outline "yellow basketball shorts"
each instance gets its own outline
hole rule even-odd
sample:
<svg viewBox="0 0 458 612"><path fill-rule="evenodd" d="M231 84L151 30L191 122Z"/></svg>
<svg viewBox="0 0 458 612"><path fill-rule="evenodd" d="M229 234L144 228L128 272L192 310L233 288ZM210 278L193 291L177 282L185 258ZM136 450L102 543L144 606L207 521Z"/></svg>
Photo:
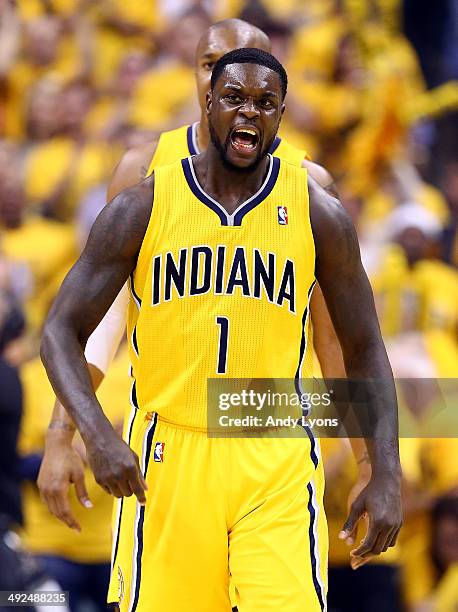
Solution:
<svg viewBox="0 0 458 612"><path fill-rule="evenodd" d="M182 427L166 422L155 414L146 415L138 410L128 428L130 445L137 454L148 485L146 506L140 506L134 496L117 500L115 507L112 573L108 597L108 603L118 602L121 612L144 612L159 609L169 612L230 612L232 605L237 605L240 612L319 612L326 609L328 538L323 504L324 480L318 444L311 435L300 438L279 438L272 435L259 438L209 438L205 432ZM229 594L230 581L233 601Z"/></svg>

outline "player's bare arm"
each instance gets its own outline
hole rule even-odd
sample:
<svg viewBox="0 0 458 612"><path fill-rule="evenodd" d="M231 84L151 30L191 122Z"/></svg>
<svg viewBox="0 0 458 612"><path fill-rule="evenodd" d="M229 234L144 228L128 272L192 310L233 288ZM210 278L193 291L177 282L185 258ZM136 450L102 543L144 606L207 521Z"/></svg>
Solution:
<svg viewBox="0 0 458 612"><path fill-rule="evenodd" d="M154 156L158 143L158 139L154 139L146 144L132 148L126 151L114 170L107 188L107 201L109 202L120 193L124 190L135 185L146 178L150 163Z"/></svg>
<svg viewBox="0 0 458 612"><path fill-rule="evenodd" d="M379 397L371 397L371 412L375 415L376 423L373 439L366 440L372 471L369 483L353 502L349 516L343 528L343 537L347 538L353 535L360 518L367 512L369 519L369 529L363 541L352 553L353 559L352 566L357 567L369 556L379 554L395 544L402 521L400 493L401 475L398 444L397 403L392 372L381 336L371 288L361 261L356 232L350 218L338 200L330 195L309 177L310 211L316 247L316 274L341 346L347 376L352 379L376 379L384 382Z"/></svg>
<svg viewBox="0 0 458 612"><path fill-rule="evenodd" d="M82 505L88 508L92 505L86 489L84 475L84 466L80 456L72 447L75 429L74 423L61 403L57 398L55 404L46 436L45 450L37 483L43 500L52 514L72 528L78 531L82 528L72 513L69 498L69 485L74 484L77 497ZM113 199L122 191L137 184L145 178L147 173L150 162L156 150L158 140L156 139L144 145L134 147L125 153L115 168L107 189L107 201ZM104 377L104 373L94 364L88 362L88 368L94 390L98 389Z"/></svg>
<svg viewBox="0 0 458 612"><path fill-rule="evenodd" d="M135 494L142 504L145 500L144 492L145 484L139 468L138 459L113 428L97 400L84 355L84 346L89 336L98 324L136 265L136 258L147 227L152 207L154 179L151 177L120 194L100 214L93 227L84 251L65 279L49 315L44 329L41 354L48 376L59 399L80 432L87 449L87 457L97 482L108 492L118 497Z"/></svg>
<svg viewBox="0 0 458 612"><path fill-rule="evenodd" d="M313 293L310 308L314 331L313 337L315 350L321 367L322 373L325 378L345 378L346 374L342 351L320 287L317 283ZM350 441L358 472L358 478L349 495L348 504L352 503L356 493L365 487L370 480L371 472L370 460L364 439L353 437ZM306 159L302 164L312 178L332 196L338 198L338 192L337 187L331 175L323 166ZM348 545L355 543L350 536L347 540Z"/></svg>

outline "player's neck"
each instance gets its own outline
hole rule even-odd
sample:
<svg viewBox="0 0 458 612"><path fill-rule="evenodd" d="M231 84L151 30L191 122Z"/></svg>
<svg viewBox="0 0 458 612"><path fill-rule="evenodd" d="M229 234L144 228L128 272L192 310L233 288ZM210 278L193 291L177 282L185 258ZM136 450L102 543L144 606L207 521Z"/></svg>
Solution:
<svg viewBox="0 0 458 612"><path fill-rule="evenodd" d="M242 172L229 168L223 161L220 154L210 141L206 150L194 158L194 166L198 181L204 191L223 206L230 215L236 208L259 190L266 175L268 163L268 157L261 161L257 167L251 171Z"/></svg>

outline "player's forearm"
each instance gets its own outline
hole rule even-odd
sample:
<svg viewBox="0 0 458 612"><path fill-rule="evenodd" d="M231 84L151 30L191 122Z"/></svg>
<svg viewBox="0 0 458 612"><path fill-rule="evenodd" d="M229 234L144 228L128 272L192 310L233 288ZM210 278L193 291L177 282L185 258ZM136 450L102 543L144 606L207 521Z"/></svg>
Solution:
<svg viewBox="0 0 458 612"><path fill-rule="evenodd" d="M90 440L97 436L97 432L101 433L111 427L96 397L88 365L84 357L83 347L78 338L77 332L64 324L57 317L49 319L44 330L41 348L41 356L51 383L58 399L63 407L56 406L57 415L62 417L62 412L66 411L68 419L74 423L80 432L84 440Z"/></svg>
<svg viewBox="0 0 458 612"><path fill-rule="evenodd" d="M344 358L349 381L355 381L356 386L355 390L363 401L362 406L353 401L353 408L356 419L359 419L358 410L364 411L361 415L362 431L369 456L373 474L388 473L398 479L401 475L399 458L397 402L395 387L391 369L381 337L373 341L364 341L364 348L355 346L349 355L344 353ZM362 453L362 445L357 446Z"/></svg>
<svg viewBox="0 0 458 612"><path fill-rule="evenodd" d="M73 440L76 428L73 421L60 401L56 399L50 422L48 426L47 439L51 438L54 440L59 439L59 442L71 444ZM97 390L103 380L104 375L97 367L92 364L88 363L88 368L94 390Z"/></svg>
<svg viewBox="0 0 458 612"><path fill-rule="evenodd" d="M371 477L372 473L371 461L366 442L365 438L359 437L350 437L349 440L352 450L355 461L357 465L358 473L360 478L368 480Z"/></svg>
<svg viewBox="0 0 458 612"><path fill-rule="evenodd" d="M321 368L324 379L342 379L346 378L346 371L342 351L321 290L318 285L314 290L311 302L311 311L313 327L313 333L314 345ZM361 477L366 479L370 478L371 472L370 458L364 438L358 437L350 437L349 439L358 470Z"/></svg>

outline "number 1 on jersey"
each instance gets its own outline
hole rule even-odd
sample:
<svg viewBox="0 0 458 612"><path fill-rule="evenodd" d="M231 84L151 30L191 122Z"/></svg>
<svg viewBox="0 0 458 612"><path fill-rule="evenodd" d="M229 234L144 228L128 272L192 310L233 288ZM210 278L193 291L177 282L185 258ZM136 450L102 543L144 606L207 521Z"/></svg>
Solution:
<svg viewBox="0 0 458 612"><path fill-rule="evenodd" d="M229 321L227 317L221 316L216 316L216 324L220 327L219 332L218 356L217 365L217 374L226 374L227 364L228 341L229 329Z"/></svg>

